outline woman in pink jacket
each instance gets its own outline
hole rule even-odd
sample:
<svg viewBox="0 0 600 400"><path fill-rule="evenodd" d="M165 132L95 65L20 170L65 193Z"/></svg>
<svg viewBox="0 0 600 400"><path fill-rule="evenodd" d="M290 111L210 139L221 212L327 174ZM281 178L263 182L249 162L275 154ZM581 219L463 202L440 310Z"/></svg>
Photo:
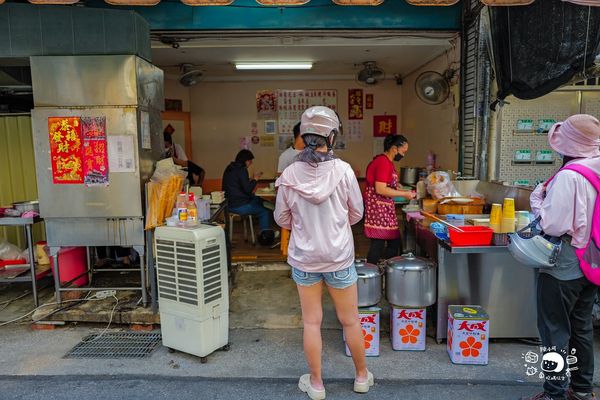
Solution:
<svg viewBox="0 0 600 400"><path fill-rule="evenodd" d="M366 368L364 341L358 316L357 275L354 265L354 245L351 225L360 221L363 215L363 205L361 193L354 173L349 164L334 157L332 151L335 137L339 130L340 123L334 111L326 107L316 106L308 109L302 114L300 130L305 146L295 162L286 169L276 183L278 191L274 216L276 222L283 228L292 230L288 250L288 262L292 268L292 276L297 286L301 304L304 327L304 351L310 372L301 377L298 386L313 400L326 398L321 373L321 359L322 343L320 330L322 318L322 289L325 284L333 300L338 318L342 324L347 344L351 352L355 367L354 392L366 393L373 384L373 376Z"/></svg>
<svg viewBox="0 0 600 400"><path fill-rule="evenodd" d="M596 191L583 175L571 170L560 170L548 185L540 184L532 194L530 200L532 211L541 218L540 225L546 234L562 238L562 248L555 267L540 269L537 286L537 301L538 327L543 347L548 350L543 353L558 353L565 367L568 354L577 356L577 363L568 375L568 368L560 366L544 370L545 374L544 391L524 400L591 400L596 398L593 391L594 353L593 348L594 336L592 320L592 311L597 289L595 285L586 279L580 267L575 249L585 247L590 238L592 218L597 196ZM592 170L600 176L600 121L593 116L581 114L571 116L561 123L555 124L549 132L549 144L562 158L563 165L579 164Z"/></svg>

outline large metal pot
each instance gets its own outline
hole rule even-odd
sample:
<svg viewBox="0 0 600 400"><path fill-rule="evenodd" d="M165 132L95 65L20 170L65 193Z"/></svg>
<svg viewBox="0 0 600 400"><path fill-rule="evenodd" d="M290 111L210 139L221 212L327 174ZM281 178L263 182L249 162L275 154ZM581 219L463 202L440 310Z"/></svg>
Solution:
<svg viewBox="0 0 600 400"><path fill-rule="evenodd" d="M381 300L382 292L382 272L378 266L368 263L363 260L356 260L355 265L358 276L357 286L358 290L358 307L365 307L377 304Z"/></svg>
<svg viewBox="0 0 600 400"><path fill-rule="evenodd" d="M401 256L392 258L386 261L386 296L389 303L399 306L412 307L426 307L435 303L436 299L436 265L432 261L422 258L414 256L411 252Z"/></svg>
<svg viewBox="0 0 600 400"><path fill-rule="evenodd" d="M27 201L17 202L12 204L13 208L22 213L24 213L29 211L33 211L38 213L39 215L39 204L38 200L34 200L32 201Z"/></svg>
<svg viewBox="0 0 600 400"><path fill-rule="evenodd" d="M419 174L421 170L421 168L409 167L402 167L400 171L400 183L407 185L416 185L419 179Z"/></svg>

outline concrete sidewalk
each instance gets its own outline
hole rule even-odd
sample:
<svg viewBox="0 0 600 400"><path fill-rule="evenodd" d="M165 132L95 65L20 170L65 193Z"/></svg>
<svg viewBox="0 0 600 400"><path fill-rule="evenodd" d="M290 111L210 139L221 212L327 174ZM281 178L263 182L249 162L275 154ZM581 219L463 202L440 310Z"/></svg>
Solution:
<svg viewBox="0 0 600 400"><path fill-rule="evenodd" d="M287 270L244 272L239 273L230 298L230 352L219 351L209 356L207 364L201 364L199 358L181 353L170 353L162 345L148 358L135 360L127 359L63 359L64 355L87 335L102 331L106 325L70 324L48 331L34 331L27 325L11 325L0 328L0 376L20 378L31 376L64 376L95 376L99 378L109 376L123 378L141 376L219 379L272 379L294 381L307 370L302 349L302 324L298 299L293 282L289 279ZM538 348L519 341L493 340L490 345L489 366L467 366L450 364L445 344L438 345L429 336L425 352L396 352L391 349L389 334L388 308L382 300L382 328L380 357L367 358L368 366L379 381L413 385L473 384L490 385L541 385L542 381L536 377L528 377L522 356L529 351L537 352ZM341 331L329 296L324 293L323 350L323 374L325 380L350 380L353 376L352 360L344 354ZM10 314L18 316L31 308L31 300L25 297L24 304L10 304ZM596 359L600 359L600 331L596 331ZM600 366L597 362L595 374L596 382L600 382ZM116 327L108 332L125 330L129 327ZM0 316L8 320L7 309Z"/></svg>
<svg viewBox="0 0 600 400"><path fill-rule="evenodd" d="M260 378L295 379L307 371L302 349L302 331L298 329L234 329L230 331L231 351L218 351L209 356L207 364L201 364L199 358L181 353L169 353L167 349L161 346L148 358L136 360L114 359L67 359L61 358L86 335L99 332L101 328L81 326L68 326L49 331L33 331L27 326L0 327L0 375L9 376L50 375L93 375L104 376L127 375L222 378ZM522 382L541 383L538 379L526 376L522 354L537 347L517 342L492 342L490 349L490 361L488 366L464 366L451 364L446 353L445 345L438 345L430 338L426 352L396 352L391 349L388 336L384 335L381 341L381 356L368 358L368 366L378 379L390 381L452 383L507 384ZM344 354L340 330L326 329L323 333L323 373L325 379L350 379L353 375L352 360ZM600 354L600 337L596 337L596 359ZM595 374L597 381L600 376L600 369L597 364Z"/></svg>

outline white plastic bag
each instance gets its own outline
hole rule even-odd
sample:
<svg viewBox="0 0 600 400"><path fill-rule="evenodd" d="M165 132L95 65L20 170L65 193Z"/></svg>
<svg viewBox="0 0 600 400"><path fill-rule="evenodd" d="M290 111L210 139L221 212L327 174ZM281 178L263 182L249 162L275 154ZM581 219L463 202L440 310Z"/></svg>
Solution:
<svg viewBox="0 0 600 400"><path fill-rule="evenodd" d="M22 250L16 246L10 243L4 239L0 239L0 259L9 261L21 259Z"/></svg>
<svg viewBox="0 0 600 400"><path fill-rule="evenodd" d="M426 179L427 191L431 194L434 199L440 199L446 197L461 197L460 193L456 190L454 186L451 182L450 178L447 172L437 171L430 174Z"/></svg>

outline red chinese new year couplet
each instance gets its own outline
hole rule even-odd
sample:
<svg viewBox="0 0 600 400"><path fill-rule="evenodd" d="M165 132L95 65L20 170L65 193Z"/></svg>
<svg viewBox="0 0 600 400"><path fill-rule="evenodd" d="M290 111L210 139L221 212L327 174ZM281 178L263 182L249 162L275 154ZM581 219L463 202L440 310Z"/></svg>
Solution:
<svg viewBox="0 0 600 400"><path fill-rule="evenodd" d="M357 119L363 119L363 89L349 89L348 94L348 115L350 120Z"/></svg>
<svg viewBox="0 0 600 400"><path fill-rule="evenodd" d="M373 118L374 124L373 129L373 133L374 137L384 137L390 134L397 134L397 115L382 115L380 116L374 116Z"/></svg>
<svg viewBox="0 0 600 400"><path fill-rule="evenodd" d="M85 185L108 185L108 164L106 134L106 117L81 117L81 127L84 144L84 164L83 168L84 178Z"/></svg>
<svg viewBox="0 0 600 400"><path fill-rule="evenodd" d="M258 116L265 118L270 118L274 116L277 110L277 96L276 92L269 90L265 90L256 92L256 103Z"/></svg>
<svg viewBox="0 0 600 400"><path fill-rule="evenodd" d="M48 120L50 151L53 181L54 184L79 184L83 183L83 152L80 121L80 117L50 117Z"/></svg>
<svg viewBox="0 0 600 400"><path fill-rule="evenodd" d="M374 107L374 95L372 94L366 94L365 97L365 108L368 109L373 109Z"/></svg>

